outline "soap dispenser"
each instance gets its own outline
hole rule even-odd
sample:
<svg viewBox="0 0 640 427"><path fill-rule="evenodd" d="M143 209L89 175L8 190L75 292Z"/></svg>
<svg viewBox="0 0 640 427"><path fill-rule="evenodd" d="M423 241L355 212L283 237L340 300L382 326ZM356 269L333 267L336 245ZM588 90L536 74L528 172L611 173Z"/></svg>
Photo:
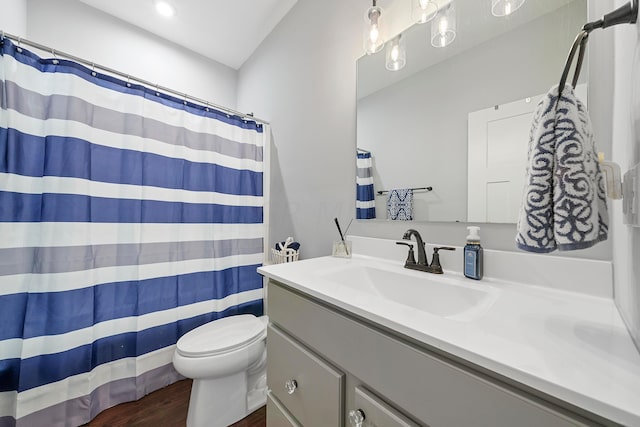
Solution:
<svg viewBox="0 0 640 427"><path fill-rule="evenodd" d="M478 280L482 279L483 273L483 250L480 244L480 238L479 233L480 227L474 226L466 227L469 231L464 249L464 264L463 268L465 276L472 279Z"/></svg>

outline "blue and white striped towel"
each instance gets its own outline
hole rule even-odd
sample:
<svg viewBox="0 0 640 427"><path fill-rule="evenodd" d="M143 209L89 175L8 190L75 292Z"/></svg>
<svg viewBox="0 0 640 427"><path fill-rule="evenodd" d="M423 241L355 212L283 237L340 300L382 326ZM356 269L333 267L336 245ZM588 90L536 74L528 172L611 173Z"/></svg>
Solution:
<svg viewBox="0 0 640 427"><path fill-rule="evenodd" d="M553 87L537 106L530 133L527 173L522 203L518 221L516 241L518 248L528 251L544 253L556 250L571 250L587 248L608 238L608 215L604 180L599 164L589 115L583 103L575 96L573 88L567 83L560 98L557 86Z"/></svg>
<svg viewBox="0 0 640 427"><path fill-rule="evenodd" d="M412 215L413 203L413 189L394 189L389 191L387 202L387 209L388 219L408 221L413 219Z"/></svg>

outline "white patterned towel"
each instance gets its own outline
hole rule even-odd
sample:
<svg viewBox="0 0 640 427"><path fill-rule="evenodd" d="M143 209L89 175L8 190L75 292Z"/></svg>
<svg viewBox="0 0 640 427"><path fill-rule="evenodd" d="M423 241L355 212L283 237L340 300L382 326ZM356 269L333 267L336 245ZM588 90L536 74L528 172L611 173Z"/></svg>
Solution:
<svg viewBox="0 0 640 427"><path fill-rule="evenodd" d="M413 196L413 189L395 189L389 191L387 202L387 209L388 219L395 220L412 220Z"/></svg>
<svg viewBox="0 0 640 427"><path fill-rule="evenodd" d="M533 252L550 252L556 249L569 250L588 248L608 238L608 216L603 175L599 166L590 118L583 103L575 95L573 89L568 83L563 90L562 97L558 98L558 86L553 87L539 103L535 112L530 133L527 172L522 203L518 220L516 242L518 248Z"/></svg>

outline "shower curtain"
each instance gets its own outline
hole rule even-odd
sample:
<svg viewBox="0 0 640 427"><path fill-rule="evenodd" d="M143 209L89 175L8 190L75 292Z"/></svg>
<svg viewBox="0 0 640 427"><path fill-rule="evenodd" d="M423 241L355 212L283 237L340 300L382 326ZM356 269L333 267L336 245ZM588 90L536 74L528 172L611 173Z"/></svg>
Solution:
<svg viewBox="0 0 640 427"><path fill-rule="evenodd" d="M267 133L261 125L97 73L69 60L43 59L5 39L1 41L0 80L0 426L76 426L87 422L101 411L120 402L135 400L180 378L170 363L177 338L199 325L224 316L242 313L262 314L262 280L255 270L263 261L263 149Z"/></svg>
<svg viewBox="0 0 640 427"><path fill-rule="evenodd" d="M356 219L372 219L376 218L375 205L375 197L373 175L373 170L371 153L368 152L364 153L357 153L356 197Z"/></svg>

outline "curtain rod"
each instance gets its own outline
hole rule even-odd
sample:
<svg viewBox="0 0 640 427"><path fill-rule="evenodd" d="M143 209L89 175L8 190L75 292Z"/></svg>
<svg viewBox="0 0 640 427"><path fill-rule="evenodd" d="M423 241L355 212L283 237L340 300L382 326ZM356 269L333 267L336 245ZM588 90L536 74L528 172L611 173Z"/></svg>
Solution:
<svg viewBox="0 0 640 427"><path fill-rule="evenodd" d="M134 81L155 90L178 96L180 98L188 99L204 106L234 115L244 119L269 125L268 121L254 117L252 112L247 114L201 99L148 81L81 58L17 36L0 31L0 40L7 38L16 41L19 47L23 44L51 54L55 57L60 56L88 66L95 70L96 68L109 73L127 79L127 81Z"/></svg>

